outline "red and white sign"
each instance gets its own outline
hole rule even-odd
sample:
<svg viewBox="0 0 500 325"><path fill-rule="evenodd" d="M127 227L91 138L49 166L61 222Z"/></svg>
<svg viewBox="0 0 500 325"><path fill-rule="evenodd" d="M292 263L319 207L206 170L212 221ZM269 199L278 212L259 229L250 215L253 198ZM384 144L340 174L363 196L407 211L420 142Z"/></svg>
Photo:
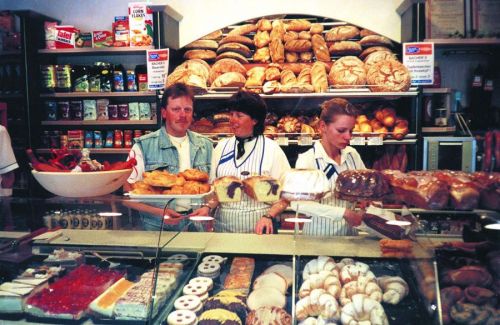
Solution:
<svg viewBox="0 0 500 325"><path fill-rule="evenodd" d="M430 42L416 42L412 43L403 43L403 63L410 71L412 78L412 85L432 85L434 81L434 43Z"/></svg>
<svg viewBox="0 0 500 325"><path fill-rule="evenodd" d="M148 83L148 90L156 90L163 89L164 87L168 72L169 62L169 49L160 49L156 50L147 50L147 61Z"/></svg>

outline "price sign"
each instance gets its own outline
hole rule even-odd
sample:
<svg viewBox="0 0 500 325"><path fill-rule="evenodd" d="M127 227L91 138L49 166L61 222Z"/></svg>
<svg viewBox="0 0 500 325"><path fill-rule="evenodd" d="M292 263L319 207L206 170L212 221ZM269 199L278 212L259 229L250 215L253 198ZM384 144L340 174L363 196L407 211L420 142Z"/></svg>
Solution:
<svg viewBox="0 0 500 325"><path fill-rule="evenodd" d="M379 146L383 145L383 138L378 136L376 137L368 137L367 140L367 145L372 146Z"/></svg>
<svg viewBox="0 0 500 325"><path fill-rule="evenodd" d="M303 146L311 146L312 144L312 135L300 135L298 139L298 145Z"/></svg>
<svg viewBox="0 0 500 325"><path fill-rule="evenodd" d="M276 139L277 143L281 146L288 146L289 142L288 137L283 137L281 136Z"/></svg>
<svg viewBox="0 0 500 325"><path fill-rule="evenodd" d="M365 144L365 139L366 138L357 136L352 138L351 137L350 144L352 146L364 146Z"/></svg>
<svg viewBox="0 0 500 325"><path fill-rule="evenodd" d="M168 73L169 61L169 49L158 49L156 50L147 50L148 90L158 90L164 88L166 78Z"/></svg>
<svg viewBox="0 0 500 325"><path fill-rule="evenodd" d="M434 81L434 43L428 43L421 42L419 43L404 43L403 46L404 50L403 55L403 63L409 70L411 74L412 85L432 85Z"/></svg>

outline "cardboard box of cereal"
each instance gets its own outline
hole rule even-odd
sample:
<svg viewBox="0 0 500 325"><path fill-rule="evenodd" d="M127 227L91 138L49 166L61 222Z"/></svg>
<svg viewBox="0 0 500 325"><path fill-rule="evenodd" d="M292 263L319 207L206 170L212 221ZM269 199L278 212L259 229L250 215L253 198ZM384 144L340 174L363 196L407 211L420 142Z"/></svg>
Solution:
<svg viewBox="0 0 500 325"><path fill-rule="evenodd" d="M128 8L129 16L130 42L130 47L149 46L153 45L153 16L151 8L149 8L145 2L134 2L129 4Z"/></svg>

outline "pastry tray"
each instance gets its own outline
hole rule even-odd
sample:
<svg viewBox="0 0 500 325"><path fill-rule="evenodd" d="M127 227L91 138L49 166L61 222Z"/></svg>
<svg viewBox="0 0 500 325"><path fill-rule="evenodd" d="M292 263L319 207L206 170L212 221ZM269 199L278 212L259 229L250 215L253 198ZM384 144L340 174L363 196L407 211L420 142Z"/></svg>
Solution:
<svg viewBox="0 0 500 325"><path fill-rule="evenodd" d="M179 199L200 199L212 194L213 192L213 186L210 191L205 193L199 194L177 194L179 195L171 194L135 194L130 192L124 194L132 199L137 200L146 200Z"/></svg>

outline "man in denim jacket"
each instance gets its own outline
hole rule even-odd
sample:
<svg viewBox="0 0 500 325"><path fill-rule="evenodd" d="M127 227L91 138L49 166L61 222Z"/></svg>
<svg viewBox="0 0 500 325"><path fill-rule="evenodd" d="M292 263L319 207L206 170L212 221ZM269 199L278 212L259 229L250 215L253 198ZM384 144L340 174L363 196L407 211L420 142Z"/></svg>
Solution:
<svg viewBox="0 0 500 325"><path fill-rule="evenodd" d="M193 120L193 105L194 97L192 91L183 84L174 84L164 90L161 105L161 115L165 123L165 127L146 135L137 138L128 156L137 160L137 164L128 180L124 190L130 189L130 185L142 179L144 172L155 170L164 170L175 174L190 168L194 168L209 173L213 147L212 142L207 138L188 129ZM160 229L165 201L156 204L149 204L135 203L131 206L141 212L144 228L148 230ZM167 209L166 214L173 218L170 225L165 224L164 229L173 230L181 230L187 222L182 219L175 219L190 211L190 200L177 200L174 207Z"/></svg>

